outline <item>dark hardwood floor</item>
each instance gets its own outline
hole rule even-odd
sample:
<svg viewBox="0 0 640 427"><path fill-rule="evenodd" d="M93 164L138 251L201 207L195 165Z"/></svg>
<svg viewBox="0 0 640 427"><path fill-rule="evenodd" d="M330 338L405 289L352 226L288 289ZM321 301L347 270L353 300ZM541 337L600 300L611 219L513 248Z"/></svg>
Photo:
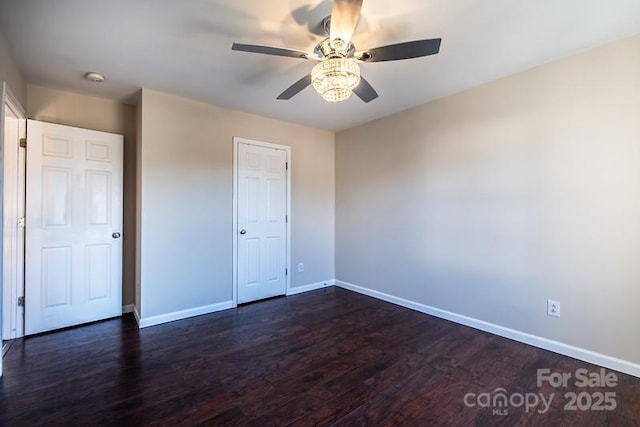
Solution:
<svg viewBox="0 0 640 427"><path fill-rule="evenodd" d="M596 374L601 368L334 287L319 291L242 306L236 309L139 330L131 316L15 341L4 359L4 376L1 381L0 425L287 425L486 425L613 426L640 425L640 379L616 372L617 385L608 387L579 387L575 384L577 368ZM547 381L537 386L537 370L546 368L555 373L571 373L567 386L555 388ZM615 410L597 410L598 393L614 393ZM553 399L548 412L543 404L526 408L521 398L534 403L533 396ZM574 392L579 397L576 410L564 410ZM494 395L502 393L508 400L506 406L500 406Z"/></svg>

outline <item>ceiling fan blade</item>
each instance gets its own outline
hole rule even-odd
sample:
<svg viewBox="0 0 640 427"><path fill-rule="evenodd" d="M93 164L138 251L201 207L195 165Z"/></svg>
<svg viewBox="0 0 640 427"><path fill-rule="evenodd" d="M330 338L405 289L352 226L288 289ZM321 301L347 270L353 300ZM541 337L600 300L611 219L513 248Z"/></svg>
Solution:
<svg viewBox="0 0 640 427"><path fill-rule="evenodd" d="M367 103L375 99L379 96L375 90L365 78L361 76L360 83L353 91L361 100Z"/></svg>
<svg viewBox="0 0 640 427"><path fill-rule="evenodd" d="M356 58L365 62L377 62L401 60L426 56L437 54L440 48L441 42L440 38L435 39L419 40L380 47L361 52L356 53Z"/></svg>
<svg viewBox="0 0 640 427"><path fill-rule="evenodd" d="M309 59L311 54L306 52L293 49L272 47L266 46L245 44L233 43L232 50L254 53L279 56L289 57L303 59Z"/></svg>
<svg viewBox="0 0 640 427"><path fill-rule="evenodd" d="M331 14L330 29L330 40L341 39L348 44L350 41L359 19L361 9L363 0L334 0Z"/></svg>
<svg viewBox="0 0 640 427"><path fill-rule="evenodd" d="M309 74L299 80L288 88L277 97L277 99L282 100L286 100L290 99L311 84L311 75Z"/></svg>

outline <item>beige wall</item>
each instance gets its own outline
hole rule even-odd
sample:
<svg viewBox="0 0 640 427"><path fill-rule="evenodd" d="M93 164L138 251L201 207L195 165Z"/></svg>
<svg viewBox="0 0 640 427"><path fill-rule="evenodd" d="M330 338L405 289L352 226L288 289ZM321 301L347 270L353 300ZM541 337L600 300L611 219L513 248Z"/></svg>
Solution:
<svg viewBox="0 0 640 427"><path fill-rule="evenodd" d="M135 176L136 165L135 152L135 107L111 100L83 95L28 84L27 91L27 114L29 118L37 120L120 134L124 135L124 174L123 259L123 304L134 304L135 274L135 205Z"/></svg>
<svg viewBox="0 0 640 427"><path fill-rule="evenodd" d="M26 108L26 83L19 69L14 61L4 35L0 31L0 85L4 82L6 82L12 92L21 104L23 108Z"/></svg>
<svg viewBox="0 0 640 427"><path fill-rule="evenodd" d="M521 73L336 135L336 265L337 279L387 294L640 364L640 37L634 37ZM546 316L548 298L561 301L561 318Z"/></svg>
<svg viewBox="0 0 640 427"><path fill-rule="evenodd" d="M141 234L141 317L145 318L232 301L232 137L238 136L292 147L292 265L305 262L304 274L292 268L291 287L334 279L334 134L239 112L144 89L141 102L140 192L141 212L139 227Z"/></svg>

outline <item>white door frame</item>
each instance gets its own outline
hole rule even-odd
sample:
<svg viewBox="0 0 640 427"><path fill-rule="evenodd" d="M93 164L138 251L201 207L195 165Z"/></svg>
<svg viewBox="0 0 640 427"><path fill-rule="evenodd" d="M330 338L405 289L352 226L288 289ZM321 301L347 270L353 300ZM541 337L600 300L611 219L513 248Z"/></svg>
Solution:
<svg viewBox="0 0 640 427"><path fill-rule="evenodd" d="M259 141L238 137L233 137L233 196L232 200L233 208L232 231L232 269L233 307L237 307L238 295L238 196L238 147L240 143L275 149L284 150L286 154L287 167L286 172L286 213L287 217L286 228L286 255L285 268L287 269L286 282L286 294L289 294L291 273L290 263L291 255L291 147L282 145Z"/></svg>
<svg viewBox="0 0 640 427"><path fill-rule="evenodd" d="M2 124L0 131L0 147L2 147L2 160L0 164L2 171L2 250L2 291L1 298L2 316L0 316L0 325L5 326L2 321L8 321L11 326L8 339L24 337L24 307L18 307L18 298L24 296L24 245L25 241L24 228L22 228L22 233L17 232L20 217L24 216L25 186L26 150L19 147L19 141L4 141L4 117L8 108L21 121L18 138L26 138L26 113L6 82L4 82L2 92L2 102L0 113ZM11 151L12 159L6 159L6 153L5 144L15 144L15 151ZM10 209L9 218L4 218L4 207L7 202ZM5 251L5 236L9 236L11 240L7 242L9 251ZM12 166L5 168L5 160L12 160ZM11 297L5 298L5 294ZM0 326L0 331L4 330Z"/></svg>

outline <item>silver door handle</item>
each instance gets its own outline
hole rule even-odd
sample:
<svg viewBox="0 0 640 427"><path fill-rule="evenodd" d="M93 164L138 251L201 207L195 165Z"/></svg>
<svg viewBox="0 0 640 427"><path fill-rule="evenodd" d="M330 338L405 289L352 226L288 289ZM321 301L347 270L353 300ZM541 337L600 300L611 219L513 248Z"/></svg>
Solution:
<svg viewBox="0 0 640 427"><path fill-rule="evenodd" d="M246 230L245 229L241 229L239 233L242 235L246 234Z"/></svg>
<svg viewBox="0 0 640 427"><path fill-rule="evenodd" d="M121 234L119 232L115 232L113 233L112 234L112 238L117 239L121 237Z"/></svg>

